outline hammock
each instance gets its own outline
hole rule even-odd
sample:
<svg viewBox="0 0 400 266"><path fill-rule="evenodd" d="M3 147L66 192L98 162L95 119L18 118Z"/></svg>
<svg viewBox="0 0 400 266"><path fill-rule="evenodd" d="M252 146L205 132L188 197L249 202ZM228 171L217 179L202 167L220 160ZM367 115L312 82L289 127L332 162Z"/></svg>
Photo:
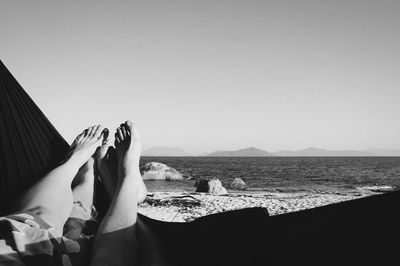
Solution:
<svg viewBox="0 0 400 266"><path fill-rule="evenodd" d="M4 64L0 60L0 177L0 215L4 215L18 196L59 162L69 147L67 143L37 106L7 69Z"/></svg>
<svg viewBox="0 0 400 266"><path fill-rule="evenodd" d="M266 209L255 208L216 214L200 218L190 223L170 223L154 220L138 214L138 237L140 241L140 260L155 265L399 265L400 259L398 244L400 237L400 191L389 193L308 210L270 217ZM1 214L5 214L15 198L57 163L65 153L69 146L66 142L0 61L0 206ZM148 243L145 238L151 233L156 242ZM155 257L162 260L154 262Z"/></svg>

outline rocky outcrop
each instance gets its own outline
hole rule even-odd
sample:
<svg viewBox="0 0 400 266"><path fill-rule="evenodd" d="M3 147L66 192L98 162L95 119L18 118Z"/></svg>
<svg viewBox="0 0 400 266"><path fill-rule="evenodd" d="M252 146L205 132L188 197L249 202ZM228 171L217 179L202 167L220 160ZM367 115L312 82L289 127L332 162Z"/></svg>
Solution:
<svg viewBox="0 0 400 266"><path fill-rule="evenodd" d="M240 178L235 178L231 184L230 183L230 188L236 190L246 190L250 187Z"/></svg>
<svg viewBox="0 0 400 266"><path fill-rule="evenodd" d="M227 194L227 190L223 187L221 182L219 179L215 178L210 178L212 179L201 179L197 181L196 181L195 185L196 189L196 192L204 192L209 193L215 195L220 195Z"/></svg>
<svg viewBox="0 0 400 266"><path fill-rule="evenodd" d="M185 176L183 175L173 168L161 163L155 162L150 162L141 167L141 175L142 173L143 180L159 180L176 181L180 181L185 179Z"/></svg>

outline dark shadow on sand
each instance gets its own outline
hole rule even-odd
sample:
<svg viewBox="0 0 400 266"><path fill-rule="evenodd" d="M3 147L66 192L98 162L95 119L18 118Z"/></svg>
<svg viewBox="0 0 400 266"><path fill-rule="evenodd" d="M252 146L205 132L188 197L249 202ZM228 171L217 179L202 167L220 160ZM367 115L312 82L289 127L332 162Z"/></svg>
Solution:
<svg viewBox="0 0 400 266"><path fill-rule="evenodd" d="M400 237L400 190L380 195L372 196L322 207L270 217L265 209L255 208L216 214L200 218L190 223L170 223L157 221L140 215L140 222L138 228L145 228L156 236L156 248L147 247L143 245L148 234L140 235L141 243L141 256L148 257L154 256L156 250L162 250L163 258L167 259L173 265L400 265L400 252L398 252L398 244Z"/></svg>

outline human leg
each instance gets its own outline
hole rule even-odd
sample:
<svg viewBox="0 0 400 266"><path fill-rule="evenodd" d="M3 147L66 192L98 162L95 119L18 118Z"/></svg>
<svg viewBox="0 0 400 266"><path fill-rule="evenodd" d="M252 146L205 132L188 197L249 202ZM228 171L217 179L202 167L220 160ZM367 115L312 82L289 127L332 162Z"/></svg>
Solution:
<svg viewBox="0 0 400 266"><path fill-rule="evenodd" d="M28 211L37 215L57 230L61 235L62 233L64 224L68 217L72 208L73 196L71 188L71 183L81 167L89 160L97 148L101 144L103 137L103 127L99 125L88 128L75 139L65 160L58 166L47 174L42 179L26 192L22 198L17 203L15 207L15 211Z"/></svg>
<svg viewBox="0 0 400 266"><path fill-rule="evenodd" d="M115 136L116 155L118 160L118 179L115 188L115 192L109 208L101 223L97 234L95 238L92 254L91 265L137 265L139 261L137 233L136 231L137 211L138 190L141 179L139 168L139 164L141 144L138 133L130 121L128 121L117 129Z"/></svg>

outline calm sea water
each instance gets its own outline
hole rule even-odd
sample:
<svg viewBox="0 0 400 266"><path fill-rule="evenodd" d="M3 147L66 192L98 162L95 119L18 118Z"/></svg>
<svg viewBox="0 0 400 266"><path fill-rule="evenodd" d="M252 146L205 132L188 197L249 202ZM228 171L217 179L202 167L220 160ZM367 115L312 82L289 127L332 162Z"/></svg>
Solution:
<svg viewBox="0 0 400 266"><path fill-rule="evenodd" d="M143 157L140 163L155 162L160 162L174 168L183 174L187 174L195 178L204 178L215 177L221 180L224 186L229 189L230 183L237 177L242 178L250 187L252 191L285 192L301 192L355 193L361 189L372 186L400 188L400 157ZM167 181L147 181L148 191L194 191L194 181L175 182Z"/></svg>

